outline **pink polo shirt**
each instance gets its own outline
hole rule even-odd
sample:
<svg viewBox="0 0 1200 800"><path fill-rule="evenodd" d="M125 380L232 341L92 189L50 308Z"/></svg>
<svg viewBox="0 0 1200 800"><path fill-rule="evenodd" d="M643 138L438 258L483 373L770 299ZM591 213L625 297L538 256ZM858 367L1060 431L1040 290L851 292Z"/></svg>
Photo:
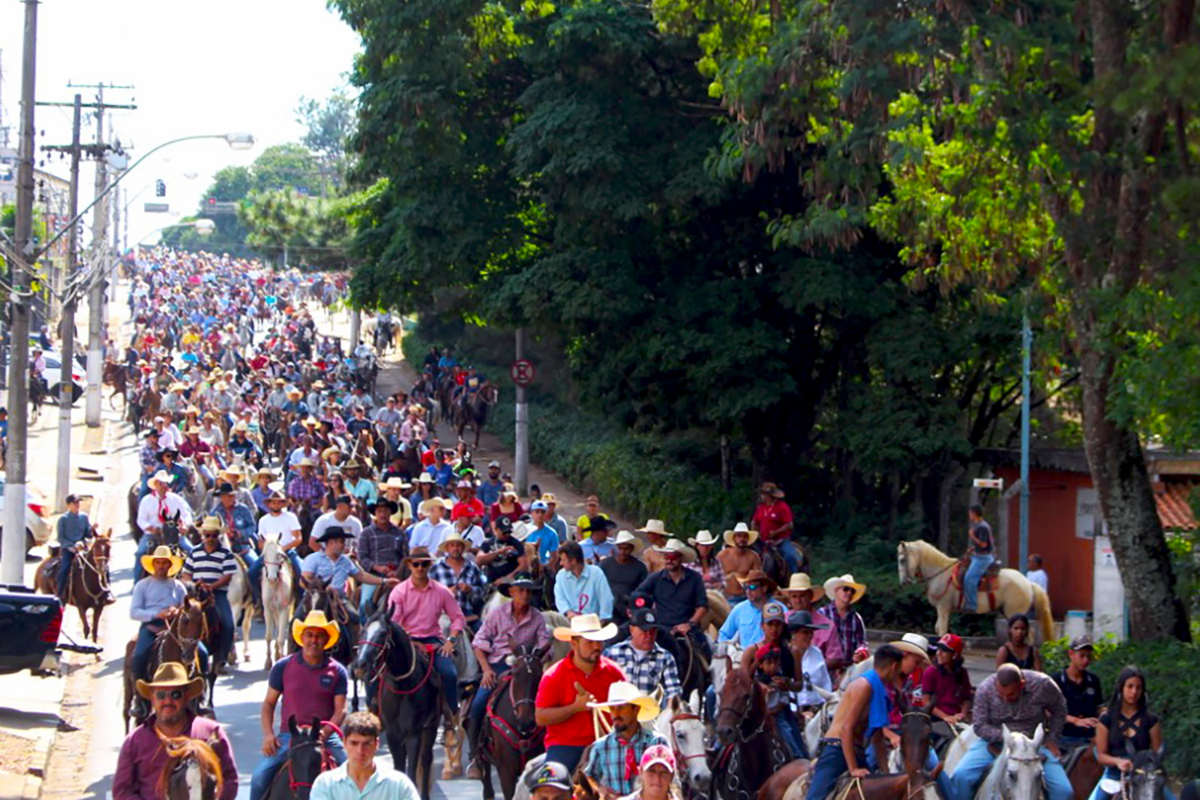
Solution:
<svg viewBox="0 0 1200 800"><path fill-rule="evenodd" d="M410 578L395 586L388 599L394 609L392 619L406 631L410 637L421 639L430 638L442 638L440 619L442 613L448 614L452 634L460 634L465 626L465 617L451 591L433 580L423 589L416 588Z"/></svg>

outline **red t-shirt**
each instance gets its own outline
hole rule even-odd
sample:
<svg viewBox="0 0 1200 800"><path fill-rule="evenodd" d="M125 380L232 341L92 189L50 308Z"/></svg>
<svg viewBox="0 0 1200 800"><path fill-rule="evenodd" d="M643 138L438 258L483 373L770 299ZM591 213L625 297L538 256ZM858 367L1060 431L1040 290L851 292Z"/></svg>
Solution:
<svg viewBox="0 0 1200 800"><path fill-rule="evenodd" d="M422 467L432 466L436 462L435 450L431 448L422 453L421 460Z"/></svg>
<svg viewBox="0 0 1200 800"><path fill-rule="evenodd" d="M484 505L480 499L473 497L464 502L460 501L456 503L452 511L451 520L456 521L463 517L483 517L485 512Z"/></svg>
<svg viewBox="0 0 1200 800"><path fill-rule="evenodd" d="M583 672L574 665L573 656L569 654L546 672L540 684L536 699L536 708L556 708L571 705L576 697L575 682L579 683L601 702L607 701L609 688L613 683L626 680L624 673L616 663L602 656L590 675ZM592 711L588 710L577 713L563 724L547 726L545 737L546 746L558 745L580 747L590 744L596 740Z"/></svg>
<svg viewBox="0 0 1200 800"><path fill-rule="evenodd" d="M790 538L790 531L776 537L775 532L793 521L793 516L790 507L782 500L776 500L769 504L759 504L752 519L764 540L773 541L777 539Z"/></svg>

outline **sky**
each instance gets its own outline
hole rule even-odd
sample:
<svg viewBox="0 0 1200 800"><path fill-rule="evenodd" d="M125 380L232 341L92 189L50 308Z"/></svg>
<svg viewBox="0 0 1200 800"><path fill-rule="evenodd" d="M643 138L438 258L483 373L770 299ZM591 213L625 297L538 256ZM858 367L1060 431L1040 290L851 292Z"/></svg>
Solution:
<svg viewBox="0 0 1200 800"><path fill-rule="evenodd" d="M256 137L255 149L238 153L218 139L182 143L165 148L128 174L121 185L132 199L128 238L132 244L182 215L194 212L215 171L230 164L249 164L266 146L299 140L304 130L294 119L300 96L322 99L344 85L360 43L356 34L321 0L208 0L204 3L184 3L177 0L42 0L38 8L37 101L70 102L78 91L86 103L95 99L95 88L72 89L68 84L133 85L133 89L105 90L105 102L136 105L138 110L106 112L105 129L113 127L134 160L159 143L184 136L245 131ZM25 4L19 0L0 0L0 102L3 125L10 128L10 146L17 147ZM71 142L71 108L37 107L35 147ZM66 178L67 162L38 152L39 167ZM170 214L143 213L144 201L170 203ZM88 169L81 176L82 197L90 200L94 177ZM153 183L160 178L167 186L166 198L155 198ZM85 117L84 126L94 141L96 120Z"/></svg>

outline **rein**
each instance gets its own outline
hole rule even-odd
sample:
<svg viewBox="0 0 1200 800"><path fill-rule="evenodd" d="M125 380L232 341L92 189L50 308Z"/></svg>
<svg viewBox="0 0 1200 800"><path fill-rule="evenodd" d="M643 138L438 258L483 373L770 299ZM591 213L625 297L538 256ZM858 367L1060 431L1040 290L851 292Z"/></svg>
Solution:
<svg viewBox="0 0 1200 800"><path fill-rule="evenodd" d="M690 713L682 713L673 717L669 726L671 734L671 745L675 755L676 761L685 763L689 760L699 758L707 758L707 753L703 752L690 755L684 754L679 747L675 726L676 722L696 720L702 720L698 714Z"/></svg>

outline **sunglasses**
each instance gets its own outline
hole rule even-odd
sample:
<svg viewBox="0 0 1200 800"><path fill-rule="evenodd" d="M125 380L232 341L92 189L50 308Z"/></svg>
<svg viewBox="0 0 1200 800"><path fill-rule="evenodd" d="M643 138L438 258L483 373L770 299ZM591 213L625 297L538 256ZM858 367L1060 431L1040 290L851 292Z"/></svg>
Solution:
<svg viewBox="0 0 1200 800"><path fill-rule="evenodd" d="M841 587L837 590L840 592L853 594L855 590L851 587Z"/></svg>
<svg viewBox="0 0 1200 800"><path fill-rule="evenodd" d="M760 588L760 585L755 583L756 584L748 584L744 587L748 590L756 590Z"/></svg>
<svg viewBox="0 0 1200 800"><path fill-rule="evenodd" d="M412 568L417 569L427 569L431 566L431 562L427 561L421 561L419 562L412 562L411 564Z"/></svg>
<svg viewBox="0 0 1200 800"><path fill-rule="evenodd" d="M202 538L209 539L219 539L220 535L219 533L205 533Z"/></svg>
<svg viewBox="0 0 1200 800"><path fill-rule="evenodd" d="M162 701L168 698L175 700L181 700L185 694L184 690L180 689L168 690L157 690L154 694L155 699Z"/></svg>

